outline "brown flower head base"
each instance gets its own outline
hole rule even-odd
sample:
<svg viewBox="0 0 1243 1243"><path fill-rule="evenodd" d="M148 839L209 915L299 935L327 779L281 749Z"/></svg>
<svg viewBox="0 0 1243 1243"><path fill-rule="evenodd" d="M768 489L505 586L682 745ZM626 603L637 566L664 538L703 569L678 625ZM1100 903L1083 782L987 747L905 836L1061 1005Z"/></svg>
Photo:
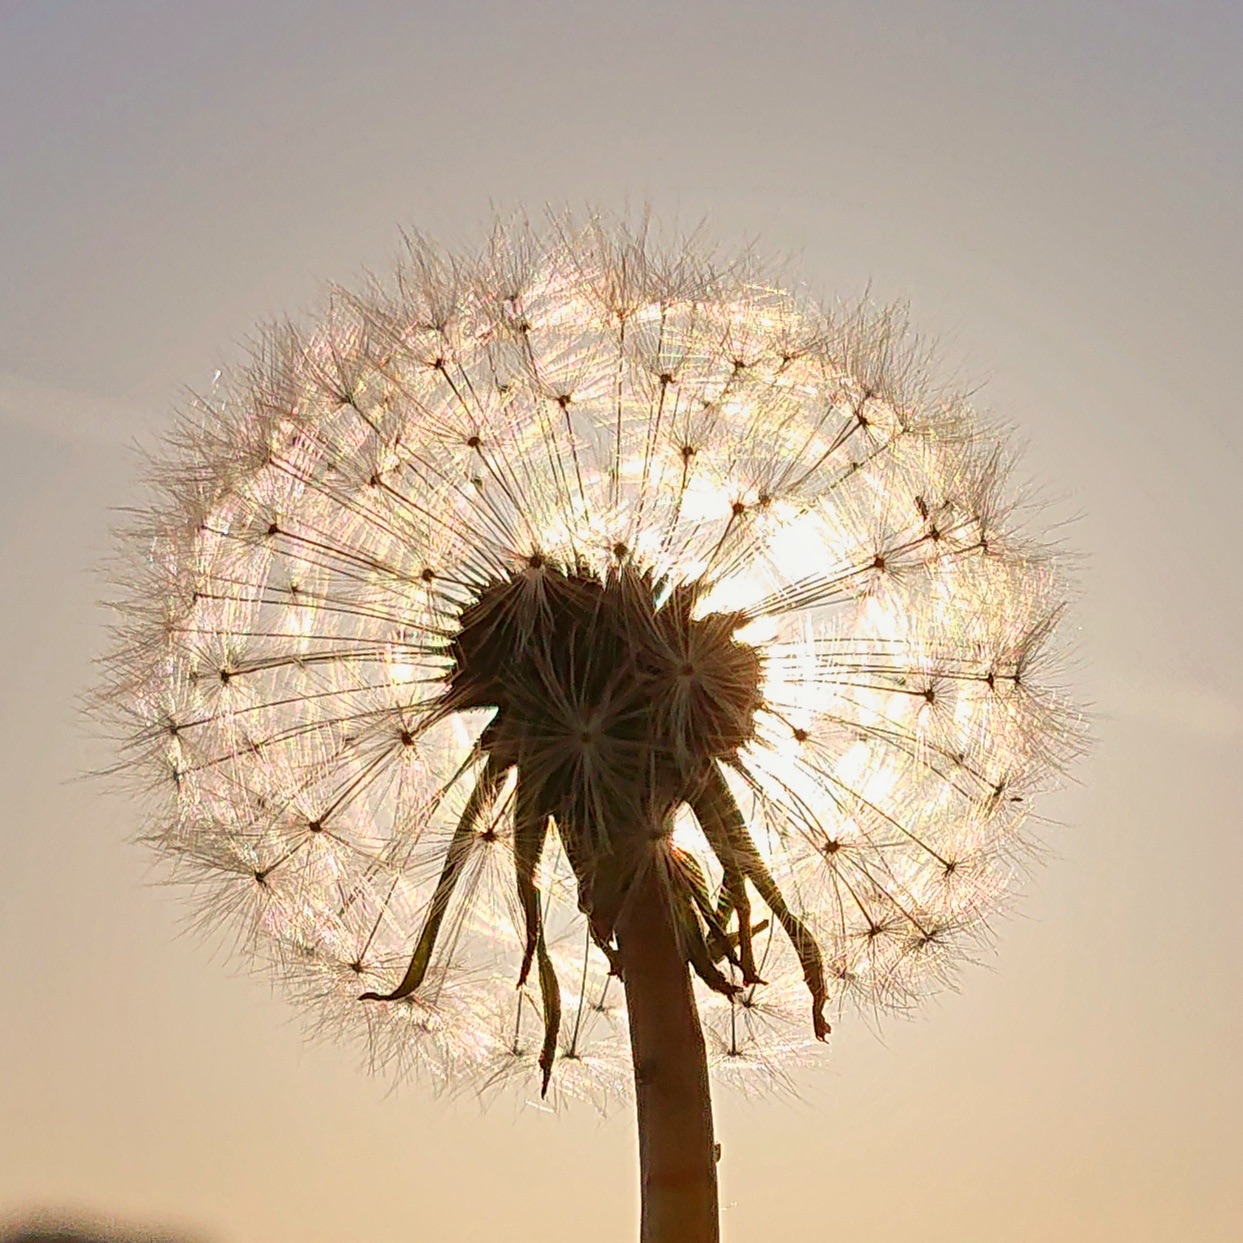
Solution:
<svg viewBox="0 0 1243 1243"><path fill-rule="evenodd" d="M616 548L618 563L600 580L585 566L570 573L534 553L519 574L485 584L461 611L460 627L448 646L452 661L441 710L495 709L478 742L486 761L456 831L406 976L392 993L365 993L363 1000L395 1001L411 995L422 983L471 843L508 769L517 769L514 851L516 891L526 930L518 987L537 964L545 1031L540 1058L545 1092L551 1075L561 1016L559 983L544 939L536 874L551 821L578 882L579 906L588 919L592 938L619 974L615 927L637 877L650 868L653 841L667 840L663 900L671 912L685 960L708 987L728 997L762 981L755 964L752 920L748 880L786 931L797 953L812 1000L812 1025L817 1040L827 1035L825 972L813 935L788 908L717 765L737 763L738 749L754 737L756 711L761 707L761 653L734 636L750 619L744 611L697 613L698 583L664 584L626 564L626 549ZM688 805L703 830L724 879L714 895L699 863L671 843L676 811ZM735 969L737 984L719 970L723 960Z"/></svg>

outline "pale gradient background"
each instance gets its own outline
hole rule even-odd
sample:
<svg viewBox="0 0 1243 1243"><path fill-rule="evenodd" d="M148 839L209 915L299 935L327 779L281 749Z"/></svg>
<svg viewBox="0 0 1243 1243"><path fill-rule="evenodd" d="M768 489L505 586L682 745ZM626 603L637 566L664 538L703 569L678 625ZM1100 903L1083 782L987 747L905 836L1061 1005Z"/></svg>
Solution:
<svg viewBox="0 0 1243 1243"><path fill-rule="evenodd" d="M719 1099L726 1239L941 1243L1223 1241L1243 1238L1243 825L1243 499L1243 8L1230 2L807 3L432 3L0 0L0 1221L46 1206L187 1230L216 1243L472 1243L634 1239L636 1206L632 1118L434 1099L363 1075L349 1051L305 1044L289 1007L182 930L180 895L153 886L125 799L74 776L108 758L74 706L103 642L97 571L117 509L135 497L136 443L151 444L185 387L204 386L260 317L313 306L322 281L385 266L404 224L450 239L478 237L493 204L654 204L663 215L791 253L816 290L911 298L916 319L1026 445L1025 470L1051 493L1068 542L1084 554L1075 682L1096 713L1097 744L1073 788L1049 802L1051 858L1002 934L997 956L912 1022L844 1023L798 1101Z"/></svg>

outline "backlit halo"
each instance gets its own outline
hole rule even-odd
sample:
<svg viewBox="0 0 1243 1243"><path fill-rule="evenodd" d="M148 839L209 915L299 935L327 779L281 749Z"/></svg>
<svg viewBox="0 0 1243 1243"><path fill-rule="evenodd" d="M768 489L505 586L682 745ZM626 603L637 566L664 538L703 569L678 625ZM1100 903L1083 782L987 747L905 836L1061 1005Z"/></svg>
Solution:
<svg viewBox="0 0 1243 1243"><path fill-rule="evenodd" d="M225 924L315 1012L325 1031L363 1033L375 1058L446 1081L500 1082L536 1063L569 1094L624 1083L625 1003L609 963L612 922L638 860L659 856L701 986L710 1048L729 1076L780 1077L826 1029L825 1010L908 1006L978 947L1011 883L1030 800L1075 750L1076 718L1051 687L1047 663L1064 592L1046 548L1014 532L1000 451L962 401L934 390L893 314L831 315L774 285L753 262L721 263L694 244L662 248L644 230L596 220L500 228L479 255L452 257L416 238L391 287L336 294L317 326L271 328L252 361L186 415L146 522L134 529L106 695L137 773L155 798L149 837L195 891L204 922Z"/></svg>

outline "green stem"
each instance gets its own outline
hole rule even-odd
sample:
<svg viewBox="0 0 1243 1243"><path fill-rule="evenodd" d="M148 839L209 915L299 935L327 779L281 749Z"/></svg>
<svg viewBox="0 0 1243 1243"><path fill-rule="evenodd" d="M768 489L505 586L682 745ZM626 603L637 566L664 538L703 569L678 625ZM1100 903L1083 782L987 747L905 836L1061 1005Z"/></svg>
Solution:
<svg viewBox="0 0 1243 1243"><path fill-rule="evenodd" d="M680 943L670 901L670 889L658 858L635 876L615 927L627 1004L636 1086L641 1186L641 1243L720 1243L715 1148L705 1047L684 947Z"/></svg>

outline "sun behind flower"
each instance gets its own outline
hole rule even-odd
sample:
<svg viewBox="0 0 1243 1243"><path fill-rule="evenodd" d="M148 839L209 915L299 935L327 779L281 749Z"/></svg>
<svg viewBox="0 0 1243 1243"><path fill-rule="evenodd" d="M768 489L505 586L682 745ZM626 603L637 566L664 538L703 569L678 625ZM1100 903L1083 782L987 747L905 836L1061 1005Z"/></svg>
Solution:
<svg viewBox="0 0 1243 1243"><path fill-rule="evenodd" d="M135 531L107 693L131 758L158 799L150 838L195 887L205 922L225 921L333 1031L365 1030L375 1058L491 1083L538 1061L542 1079L579 1093L626 1083L624 998L614 976L616 923L637 876L656 868L700 988L711 1053L731 1073L772 1081L828 1028L829 1006L906 1006L979 944L1011 881L1029 800L1076 748L1075 715L1050 688L1045 658L1064 592L1046 549L1012 532L1000 454L961 400L933 390L893 314L830 315L776 286L752 261L720 264L694 242L662 251L640 226L560 220L542 234L521 223L499 229L479 256L454 258L415 238L391 288L336 294L318 327L269 329L250 367L188 413L149 521Z"/></svg>

